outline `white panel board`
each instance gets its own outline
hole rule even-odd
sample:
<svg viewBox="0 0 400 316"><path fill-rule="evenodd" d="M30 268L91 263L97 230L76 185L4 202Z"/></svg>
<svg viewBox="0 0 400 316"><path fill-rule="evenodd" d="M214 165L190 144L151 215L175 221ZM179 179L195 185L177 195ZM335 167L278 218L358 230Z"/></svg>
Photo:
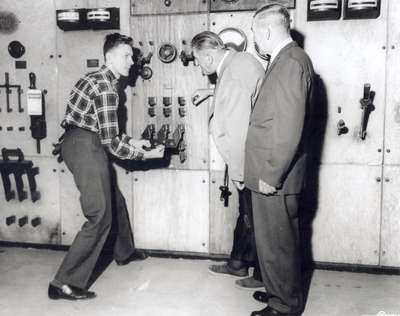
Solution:
<svg viewBox="0 0 400 316"><path fill-rule="evenodd" d="M129 5L128 1L117 0L111 1L102 0L92 1L76 0L72 1L56 0L56 9L84 8L103 7L120 7L120 30L104 30L64 31L56 27L57 31L57 62L59 78L58 91L58 104L60 115L60 121L63 119L69 94L76 81L87 73L97 70L98 68L87 67L87 59L97 59L100 67L104 63L103 50L104 39L106 35L110 33L119 32L126 35L130 35L129 18ZM127 99L126 104L128 108L128 115L132 115L129 108L130 100L130 88L125 91ZM126 128L128 135L131 132L129 118Z"/></svg>
<svg viewBox="0 0 400 316"><path fill-rule="evenodd" d="M321 115L317 118L323 126L327 118L322 156L323 163L362 163L376 165L382 163L383 131L383 125L385 102L385 85L387 14L385 8L388 2L384 0L382 4L383 11L378 19L362 20L348 20L307 22L307 10L303 7L297 11L294 23L295 27L304 37L304 47L313 62L316 73L320 76L322 83L317 104L317 112ZM370 115L367 130L366 140L360 140L358 133L361 123L361 110L359 101L363 95L363 87L364 83L370 83L375 95L374 103L375 109ZM337 124L340 119L344 121L349 130L347 134L337 136ZM319 133L325 133L322 129Z"/></svg>
<svg viewBox="0 0 400 316"><path fill-rule="evenodd" d="M134 172L133 196L134 202L134 211L133 224L135 236L135 243L138 248L207 253L209 248L209 176L208 171L156 170L141 172Z"/></svg>
<svg viewBox="0 0 400 316"><path fill-rule="evenodd" d="M211 179L210 188L210 224L210 253L219 254L225 254L229 255L232 249L234 228L235 228L238 215L239 215L238 208L239 203L238 198L238 191L231 181L229 183L229 190L233 193L229 198L229 203L228 207L224 207L224 202L220 200L220 192L219 187L224 183L224 172L220 171L215 171L210 174Z"/></svg>
<svg viewBox="0 0 400 316"><path fill-rule="evenodd" d="M376 167L359 165L322 165L319 172L318 187L310 189L318 194L317 204L318 208L312 223L312 248L315 261L360 264L378 265L379 259L380 217L381 197L381 181L377 181L381 176L381 166ZM313 212L313 209L305 209L305 214Z"/></svg>
<svg viewBox="0 0 400 316"><path fill-rule="evenodd" d="M185 124L185 136L187 160L182 164L177 156L173 154L169 168L203 170L208 169L209 162L208 158L208 111L206 102L197 107L192 104L191 98L195 90L207 87L207 78L202 76L199 67L194 66L192 61L185 67L179 58L180 54L184 49L186 53L190 53L190 41L198 33L207 29L207 14L198 14L200 15L135 16L131 18L132 34L136 45L146 57L152 51L153 56L149 65L153 72L151 80L143 80L139 77L134 88L133 103L133 136L140 137L148 124L154 124L157 131L161 128L162 124L170 124L173 132L178 124ZM159 48L166 43L172 44L176 48L178 57L172 62L163 64L158 56ZM171 114L167 118L163 113L163 97L171 98ZM148 113L148 97L156 97L155 116L151 117ZM184 97L186 102L185 106L186 114L183 118L178 113L178 97Z"/></svg>
<svg viewBox="0 0 400 316"><path fill-rule="evenodd" d="M60 177L61 184L60 192L61 214L62 245L70 245L86 220L83 215L79 200L80 194L75 184L71 173L63 162L59 167L60 171ZM126 204L130 218L132 218L132 176L126 173L125 170L117 166L115 166L118 184L120 190L125 199Z"/></svg>
<svg viewBox="0 0 400 316"><path fill-rule="evenodd" d="M387 94L386 99L385 128L385 153L384 164L400 164L400 145L399 141L400 137L400 96L398 91L400 84L400 78L399 74L400 70L400 27L399 23L400 11L400 1L390 1L389 5L388 26L387 60L387 81L386 90Z"/></svg>
<svg viewBox="0 0 400 316"><path fill-rule="evenodd" d="M387 266L400 267L400 186L400 166L384 166L384 178L382 212L381 244L381 258L380 265Z"/></svg>
<svg viewBox="0 0 400 316"><path fill-rule="evenodd" d="M4 191L2 184L0 190L0 240L5 241L47 244L59 244L61 239L60 234L60 212L59 189L58 164L54 158L33 158L28 160L32 160L34 167L39 167L39 174L35 176L37 187L37 191L39 191L41 196L39 200L32 202L29 187L27 176L23 174L24 189L27 193L27 199L19 202L18 198L14 176L10 175L11 185L11 189L15 191L16 198L6 202ZM6 225L6 217L15 216L16 222L10 225ZM19 226L19 219L28 216L28 222L23 226ZM32 225L32 219L40 218L40 223L37 227Z"/></svg>
<svg viewBox="0 0 400 316"><path fill-rule="evenodd" d="M54 139L53 135L57 135L58 127L57 90L57 84L55 32L55 11L53 1L40 0L33 2L26 0L17 1L9 0L3 0L0 4L0 11L14 12L19 21L17 30L11 34L0 33L0 84L5 84L5 72L9 72L9 84L20 85L22 89L21 100L21 105L24 111L19 113L17 89L13 88L10 96L10 106L13 112L7 112L6 105L6 95L4 87L0 89L0 127L0 142L2 147L13 148L20 147L26 156L50 156ZM36 74L36 88L48 92L45 96L46 105L47 137L41 141L41 151L40 155L36 152L36 140L31 137L30 124L30 118L27 113L26 102L30 71ZM15 40L20 41L25 48L25 54L17 59L12 58L8 52L8 46L10 42ZM26 61L26 69L16 69L15 61ZM18 129L25 128L24 132ZM12 126L12 132L8 130Z"/></svg>

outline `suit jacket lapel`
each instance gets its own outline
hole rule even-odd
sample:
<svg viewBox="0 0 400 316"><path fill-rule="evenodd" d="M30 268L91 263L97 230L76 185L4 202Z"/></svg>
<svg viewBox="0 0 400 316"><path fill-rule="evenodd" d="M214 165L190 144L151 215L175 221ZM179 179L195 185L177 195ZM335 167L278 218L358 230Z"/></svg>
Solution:
<svg viewBox="0 0 400 316"><path fill-rule="evenodd" d="M269 64L267 68L263 79L261 83L257 89L256 97L252 105L252 110L254 109L255 103L256 103L260 92L266 80L266 79L278 61L285 52L291 48L297 46L297 43L293 41L291 42L285 46L283 48L278 54L275 58L271 64Z"/></svg>
<svg viewBox="0 0 400 316"><path fill-rule="evenodd" d="M231 62L233 58L236 54L237 53L231 50L230 50L228 55L221 66L221 70L219 75L217 79L216 85L214 91L214 96L213 100L209 113L209 119L210 121L213 116L215 108L215 96L219 86L219 84L224 72L227 67Z"/></svg>

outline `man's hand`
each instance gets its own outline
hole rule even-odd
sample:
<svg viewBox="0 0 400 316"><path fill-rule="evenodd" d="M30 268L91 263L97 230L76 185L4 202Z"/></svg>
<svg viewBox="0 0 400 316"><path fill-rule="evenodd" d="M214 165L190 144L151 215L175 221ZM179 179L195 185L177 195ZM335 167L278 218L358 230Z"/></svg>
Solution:
<svg viewBox="0 0 400 316"><path fill-rule="evenodd" d="M276 193L277 191L275 187L271 186L265 182L263 180L259 179L259 191L264 194L267 195L272 195Z"/></svg>
<svg viewBox="0 0 400 316"><path fill-rule="evenodd" d="M148 140L140 139L141 140L135 139L130 139L129 142L130 145L138 149L143 150L143 147L151 147L151 145L149 141Z"/></svg>
<svg viewBox="0 0 400 316"><path fill-rule="evenodd" d="M232 181L236 187L239 191L242 191L244 188L245 187L244 182L233 180Z"/></svg>
<svg viewBox="0 0 400 316"><path fill-rule="evenodd" d="M165 157L164 156L165 145L159 145L154 148L149 150L144 151L144 159L157 159Z"/></svg>
<svg viewBox="0 0 400 316"><path fill-rule="evenodd" d="M213 95L213 89L197 89L193 94L191 98L192 102L195 106L197 106L202 102L212 95Z"/></svg>

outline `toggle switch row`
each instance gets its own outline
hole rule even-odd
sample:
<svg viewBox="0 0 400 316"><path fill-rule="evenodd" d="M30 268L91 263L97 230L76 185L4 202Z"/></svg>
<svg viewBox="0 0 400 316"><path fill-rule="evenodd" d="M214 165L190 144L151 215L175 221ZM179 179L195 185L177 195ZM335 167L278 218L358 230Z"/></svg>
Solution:
<svg viewBox="0 0 400 316"><path fill-rule="evenodd" d="M163 114L165 117L169 117L171 115L172 111L171 106L172 102L172 98L170 97L164 97L162 98L163 108ZM150 117L154 117L156 115L155 111L155 107L157 104L157 97L151 96L153 97L148 97L148 113ZM177 99L179 105L178 112L180 117L185 117L186 113L186 101L185 97L179 96Z"/></svg>
<svg viewBox="0 0 400 316"><path fill-rule="evenodd" d="M21 228L29 223L29 219L28 216L24 216L20 218L17 221L17 217L14 215L10 216L9 215L6 219L6 225L9 226L10 226L18 222L18 224ZM41 217L34 217L30 222L32 227L36 227L40 225L41 225Z"/></svg>

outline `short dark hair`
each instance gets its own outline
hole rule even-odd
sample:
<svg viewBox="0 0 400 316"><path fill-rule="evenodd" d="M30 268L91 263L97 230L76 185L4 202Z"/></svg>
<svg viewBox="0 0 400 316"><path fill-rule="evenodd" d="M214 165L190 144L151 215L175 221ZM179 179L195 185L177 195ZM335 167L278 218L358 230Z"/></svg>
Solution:
<svg viewBox="0 0 400 316"><path fill-rule="evenodd" d="M226 47L222 40L217 34L210 31L204 31L194 36L191 42L191 45L192 49L200 50L205 49L226 49Z"/></svg>
<svg viewBox="0 0 400 316"><path fill-rule="evenodd" d="M279 22L285 29L289 34L290 30L290 15L286 7L280 4L276 3L272 3L262 6L255 11L254 17L260 18L263 19L272 16L279 18Z"/></svg>
<svg viewBox="0 0 400 316"><path fill-rule="evenodd" d="M130 37L123 35L119 33L114 33L106 35L103 47L103 53L105 58L107 52L111 50L112 48L116 47L121 44L127 44L131 46L133 45L133 39Z"/></svg>

